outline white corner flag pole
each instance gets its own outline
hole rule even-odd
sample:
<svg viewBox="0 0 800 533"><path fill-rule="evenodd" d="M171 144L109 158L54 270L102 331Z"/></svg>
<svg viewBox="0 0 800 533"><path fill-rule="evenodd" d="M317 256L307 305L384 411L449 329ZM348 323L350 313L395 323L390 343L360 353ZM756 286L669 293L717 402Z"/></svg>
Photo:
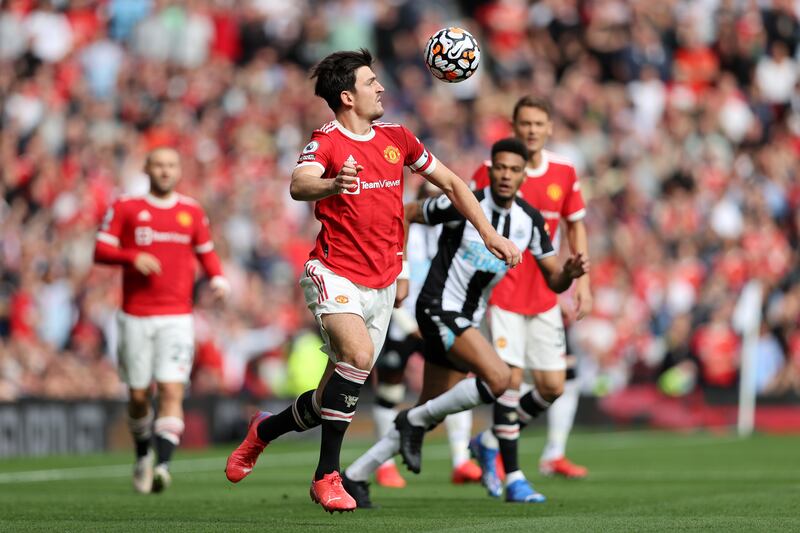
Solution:
<svg viewBox="0 0 800 533"><path fill-rule="evenodd" d="M761 312L763 295L761 283L753 279L745 285L740 296L733 314L733 326L742 335L742 341L737 431L740 437L747 437L753 433L755 420L756 394L756 350L760 332L762 316Z"/></svg>

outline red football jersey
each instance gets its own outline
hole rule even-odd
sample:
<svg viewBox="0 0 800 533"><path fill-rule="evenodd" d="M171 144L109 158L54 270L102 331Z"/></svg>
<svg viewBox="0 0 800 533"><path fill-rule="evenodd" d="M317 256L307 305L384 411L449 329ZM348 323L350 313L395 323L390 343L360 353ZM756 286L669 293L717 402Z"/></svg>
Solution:
<svg viewBox="0 0 800 533"><path fill-rule="evenodd" d="M559 244L559 225L562 217L570 221L581 220L585 214L585 207L575 169L569 161L544 149L541 165L537 169L526 168L527 176L520 189L519 195L529 203L540 211L546 222L553 246L557 251ZM531 316L548 310L557 304L557 295L549 289L535 259L527 252L521 265L510 270L494 289L490 298L490 304L511 312ZM478 189L489 186L489 169L492 161L486 161L474 174L472 180L473 188Z"/></svg>
<svg viewBox="0 0 800 533"><path fill-rule="evenodd" d="M435 170L436 160L409 130L398 124L374 122L369 133L361 135L348 131L335 120L315 131L299 158L297 167L315 165L323 170L322 179L334 179L348 159L364 167L358 177L358 189L327 197L316 202L315 215L322 225L310 258L317 259L333 271L357 284L372 288L383 288L393 283L401 270L404 237L403 228L403 167L408 165L413 171L429 174Z"/></svg>
<svg viewBox="0 0 800 533"><path fill-rule="evenodd" d="M151 195L133 198L128 197L117 200L108 211L96 237L95 262L123 265L123 311L132 315L143 316L187 314L192 312L192 291L195 278L195 255L210 278L222 275L221 266L210 237L208 220L199 204L190 198L176 194L171 199L160 199ZM161 273L146 276L138 272L133 266L134 257L143 251L156 257L161 265Z"/></svg>

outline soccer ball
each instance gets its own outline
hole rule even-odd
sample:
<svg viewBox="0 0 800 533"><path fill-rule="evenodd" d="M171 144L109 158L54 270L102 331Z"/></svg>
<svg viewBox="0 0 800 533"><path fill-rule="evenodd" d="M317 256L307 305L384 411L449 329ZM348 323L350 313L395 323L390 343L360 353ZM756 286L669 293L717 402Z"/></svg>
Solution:
<svg viewBox="0 0 800 533"><path fill-rule="evenodd" d="M480 48L475 38L466 30L456 27L449 27L437 31L428 41L425 51L425 60L428 67L434 76L443 81L450 83L460 82L472 76L478 67L480 60Z"/></svg>

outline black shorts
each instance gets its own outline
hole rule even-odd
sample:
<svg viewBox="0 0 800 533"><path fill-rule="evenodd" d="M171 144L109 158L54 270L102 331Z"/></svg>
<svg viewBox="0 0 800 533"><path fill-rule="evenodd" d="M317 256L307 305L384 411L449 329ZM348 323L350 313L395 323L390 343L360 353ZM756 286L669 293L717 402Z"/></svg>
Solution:
<svg viewBox="0 0 800 533"><path fill-rule="evenodd" d="M375 365L378 371L394 371L401 372L404 370L411 355L417 352L422 352L422 340L416 336L408 335L404 340L397 340L387 337L380 355Z"/></svg>
<svg viewBox="0 0 800 533"><path fill-rule="evenodd" d="M442 310L439 306L431 306L419 301L416 310L416 317L423 340L423 355L426 361L440 366L462 372L470 371L464 364L448 356L449 351L458 336L473 326L471 320L462 313Z"/></svg>

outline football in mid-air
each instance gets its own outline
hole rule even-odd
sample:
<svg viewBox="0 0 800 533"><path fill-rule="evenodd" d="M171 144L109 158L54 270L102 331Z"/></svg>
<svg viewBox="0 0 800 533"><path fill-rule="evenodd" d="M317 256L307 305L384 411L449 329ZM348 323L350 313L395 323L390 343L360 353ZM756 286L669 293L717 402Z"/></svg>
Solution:
<svg viewBox="0 0 800 533"><path fill-rule="evenodd" d="M480 60L480 49L476 39L466 30L456 27L448 27L437 31L428 41L425 51L425 60L428 67L435 77L445 82L452 83L460 82L472 76L478 67Z"/></svg>

